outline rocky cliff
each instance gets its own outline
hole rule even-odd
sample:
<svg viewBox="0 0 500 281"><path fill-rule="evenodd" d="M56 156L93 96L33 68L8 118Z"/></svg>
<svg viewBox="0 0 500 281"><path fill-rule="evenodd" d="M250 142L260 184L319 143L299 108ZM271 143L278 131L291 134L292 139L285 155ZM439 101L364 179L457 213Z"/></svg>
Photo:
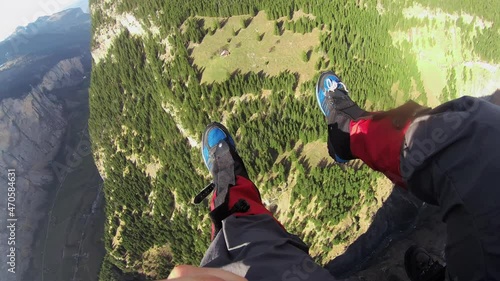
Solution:
<svg viewBox="0 0 500 281"><path fill-rule="evenodd" d="M16 169L16 216L18 220L16 235L16 252L18 259L16 270L18 275L25 271L29 265L27 261L31 255L31 247L34 237L34 231L45 213L38 211L46 201L47 191L45 186L53 181L53 174L49 164L59 150L62 138L67 124L63 116L63 110L62 106L43 93L38 90L34 90L22 99L5 99L0 104L0 148L1 154L0 164L4 183L7 169ZM6 274L8 265L5 260L5 255L2 255L2 261L0 265L0 271L2 275ZM0 243L0 252L7 253L6 243ZM0 235L0 241L7 241L7 233L3 231ZM0 212L0 221L6 221L7 212ZM1 200L0 205L2 210L6 209L7 200ZM8 278L12 276L3 276L1 280L13 280Z"/></svg>
<svg viewBox="0 0 500 281"><path fill-rule="evenodd" d="M80 83L85 73L84 66L80 57L77 57L61 61L45 74L39 87L47 91L51 91L55 89L66 87L71 87L76 85Z"/></svg>
<svg viewBox="0 0 500 281"><path fill-rule="evenodd" d="M75 136L79 132L84 132L88 113L88 83L86 79L90 71L90 17L79 9L71 9L41 18L25 27L20 27L15 33L0 44L0 175L3 185L7 184L7 169L15 169L16 177L16 186L15 215L17 219L15 232L16 236L15 252L16 256L15 275L8 271L7 256L2 254L0 258L0 280L42 280L42 275L54 267L45 256L61 256L60 249L63 257L68 256L73 263L64 274L56 278L45 278L45 280L69 280L71 276L79 278L76 272L80 261L73 256L73 252L64 248L75 237L83 236L81 229L71 229L71 225L91 225L86 222L63 220L65 228L59 228L58 222L63 216L60 211L69 216L81 218L83 213L92 208L92 214L99 212L94 210L99 198L98 174L92 176L95 169L92 159L85 158L86 163L80 165L78 169L88 174L79 185L65 182L65 177L60 177L61 169L69 164L64 161L74 156L67 148L73 147L86 136ZM78 198L78 204L71 203L60 210L53 210L58 198L60 202L69 202L66 198L57 197L60 188L72 191L70 195ZM0 253L7 253L10 246L6 243L9 233L0 231ZM0 209L7 210L7 200L0 200ZM2 210L0 220L5 223L8 214ZM93 178L92 188L82 183ZM57 237L52 237L48 229L56 229ZM82 251L81 243L76 248L75 252ZM56 249L60 253L53 254L49 249ZM70 189L83 190L81 194ZM86 144L85 149L89 150L90 146ZM99 258L93 257L99 263ZM78 170L73 167L71 171Z"/></svg>
<svg viewBox="0 0 500 281"><path fill-rule="evenodd" d="M71 9L49 16L41 17L34 22L29 24L25 27L20 27L10 36L5 40L0 42L0 98L17 98L26 94L35 86L40 84L44 75L53 69L57 72L57 64L61 61L80 56L89 52L90 44L90 16L79 9ZM90 68L90 59L88 63L85 67Z"/></svg>

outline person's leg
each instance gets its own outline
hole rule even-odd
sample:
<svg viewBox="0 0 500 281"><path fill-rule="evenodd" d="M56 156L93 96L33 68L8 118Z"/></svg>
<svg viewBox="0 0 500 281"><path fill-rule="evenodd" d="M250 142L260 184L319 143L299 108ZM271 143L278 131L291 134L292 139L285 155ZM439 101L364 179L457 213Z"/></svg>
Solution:
<svg viewBox="0 0 500 281"><path fill-rule="evenodd" d="M500 107L482 99L465 97L445 104L435 109L427 116L420 117L413 122L407 132L401 161L401 169L403 177L411 191L423 200L432 201L440 206L443 220L447 226L447 239L446 254L447 268L453 280L500 280L500 160L500 151L498 147L500 140Z"/></svg>
<svg viewBox="0 0 500 281"><path fill-rule="evenodd" d="M360 159L373 169L382 172L397 185L404 186L400 171L400 155L405 133L412 119L428 109L413 102L409 102L402 106L393 110L385 112L368 112L361 109L350 97L346 87L333 72L325 72L319 77L316 87L316 97L321 110L325 117L328 127L328 150L331 157L341 164L353 159Z"/></svg>
<svg viewBox="0 0 500 281"><path fill-rule="evenodd" d="M246 178L238 177L235 185L229 191L230 201L235 202L245 199L252 207L244 213L236 213L222 220L222 227L212 242L201 263L201 267L221 268L252 280L336 280L326 270L314 262L308 253L308 247L296 236L289 233L275 220L270 212L262 205L254 184Z"/></svg>
<svg viewBox="0 0 500 281"><path fill-rule="evenodd" d="M336 280L326 270L314 262L308 253L308 248L298 237L287 232L283 227L263 205L257 188L249 179L241 159L237 154L235 144L225 127L218 123L214 123L208 126L202 141L203 145L202 153L207 167L211 172L214 178L215 189L210 206L210 214L213 224L213 240L201 263L202 267L222 268L251 280L269 281L282 280ZM196 202L200 202L204 198L197 196ZM210 193L205 190L202 195Z"/></svg>
<svg viewBox="0 0 500 281"><path fill-rule="evenodd" d="M338 91L332 92L325 87L326 83L319 78L316 96L326 96L330 103L320 103L320 107L327 118L329 129L328 143L330 154L337 162L339 150L351 150L343 153L362 160L374 169L383 173L398 185L407 186L412 193L427 203L439 205L443 214L443 220L447 225L448 242L446 251L448 268L452 277L459 280L500 279L500 198L499 182L500 178L500 151L498 147L500 140L500 96L498 92L491 96L481 99L467 97L447 103L431 111L411 103L386 113L376 113L369 116L349 116L349 129L345 131L345 120L336 116L348 116L342 113L345 109L342 99L337 107ZM350 99L345 91L343 99ZM336 144L340 140L344 145ZM330 110L324 111L327 106Z"/></svg>

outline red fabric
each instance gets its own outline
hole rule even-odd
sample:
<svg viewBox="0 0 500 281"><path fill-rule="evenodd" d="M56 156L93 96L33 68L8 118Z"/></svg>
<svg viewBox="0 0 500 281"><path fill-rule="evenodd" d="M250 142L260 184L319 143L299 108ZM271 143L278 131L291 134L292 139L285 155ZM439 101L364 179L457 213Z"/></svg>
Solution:
<svg viewBox="0 0 500 281"><path fill-rule="evenodd" d="M228 209L231 209L240 199L244 199L250 207L248 211L244 213L235 213L234 216L239 217L253 215L267 214L274 217L272 213L264 207L259 194L257 187L250 180L240 176L236 176L236 184L229 189L229 204ZM210 205L210 210L214 209L215 204L214 204L216 195L214 191ZM214 235L215 231L214 225L212 223L212 240ZM279 224L283 227L280 222L276 220Z"/></svg>
<svg viewBox="0 0 500 281"><path fill-rule="evenodd" d="M350 146L353 155L360 159L371 168L384 174L394 183L402 187L406 187L400 172L400 158L401 150L404 140L405 133L411 122L409 120L402 130L398 130L393 126L391 118L385 118L380 120L376 120L368 119L350 122Z"/></svg>

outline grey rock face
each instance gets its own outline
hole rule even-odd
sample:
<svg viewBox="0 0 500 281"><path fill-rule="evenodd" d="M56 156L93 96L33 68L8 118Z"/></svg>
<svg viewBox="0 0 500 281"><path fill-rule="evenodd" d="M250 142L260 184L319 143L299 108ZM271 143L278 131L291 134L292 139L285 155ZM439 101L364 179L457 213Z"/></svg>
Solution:
<svg viewBox="0 0 500 281"><path fill-rule="evenodd" d="M7 217L7 189L1 189L4 193L0 195L0 247L0 280L22 280L36 254L32 248L40 223L47 218L48 203L52 203L48 195L60 183L54 172L53 161L62 151L61 147L67 138L68 112L69 97L76 92L71 87L81 84L90 66L89 52L90 44L90 15L84 13L79 9L70 9L48 16L40 17L37 21L17 29L15 33L0 43L0 185L7 187L7 170L16 168L16 179L15 214L17 219L16 226L16 274L9 273L7 262L7 243L8 232L4 231ZM76 111L85 110L86 104L71 108Z"/></svg>
<svg viewBox="0 0 500 281"><path fill-rule="evenodd" d="M46 214L36 211L45 203L47 191L41 188L53 180L53 174L49 164L59 150L61 142L67 124L63 116L63 109L61 105L55 103L45 95L37 90L34 90L23 99L4 99L0 104L0 166L3 184L7 184L7 169L16 168L16 190L15 213L18 220L16 224L16 275L20 276L23 271L27 269L35 230L39 222ZM0 261L0 280L13 280L12 275L2 276L7 273L6 255L1 255ZM7 243L0 243L0 253L7 253ZM5 222L7 218L7 211L1 211L0 216L0 221ZM0 200L0 210L7 209L7 200ZM7 241L7 232L1 231L0 236L0 241ZM6 194L1 196L4 199Z"/></svg>
<svg viewBox="0 0 500 281"><path fill-rule="evenodd" d="M46 201L47 190L43 189L44 185L54 182L55 178L52 169L51 162L59 151L67 125L62 105L56 99L47 92L76 85L82 81L84 70L80 56L69 59L60 61L57 65L45 74L41 83L22 99L5 99L0 102L0 173L3 183L7 184L7 170L16 168L16 206L15 213L18 220L16 224L16 275L21 276L24 271L28 269L35 232L39 223L47 214L38 211ZM11 280L12 276L8 276L6 255L1 255L0 262L0 280ZM8 245L0 242L0 253L7 253ZM1 211L0 216L0 221L5 222L7 218L7 211ZM7 200L0 200L0 209L7 210ZM0 234L0 241L7 241L8 233L3 231Z"/></svg>
<svg viewBox="0 0 500 281"><path fill-rule="evenodd" d="M60 139L66 126L66 122L63 118L63 110L62 106L55 103L45 95L36 90L34 90L23 99L5 99L0 104L0 149L2 153L1 158L0 166L4 168L13 167L17 167L19 174L23 173L27 173L34 170L42 170L53 157L59 148ZM48 181L37 177L29 177L35 184L43 184Z"/></svg>
<svg viewBox="0 0 500 281"><path fill-rule="evenodd" d="M55 89L74 86L81 82L83 75L85 70L80 57L73 58L61 61L49 71L45 75L39 87L40 88L46 91L51 91Z"/></svg>

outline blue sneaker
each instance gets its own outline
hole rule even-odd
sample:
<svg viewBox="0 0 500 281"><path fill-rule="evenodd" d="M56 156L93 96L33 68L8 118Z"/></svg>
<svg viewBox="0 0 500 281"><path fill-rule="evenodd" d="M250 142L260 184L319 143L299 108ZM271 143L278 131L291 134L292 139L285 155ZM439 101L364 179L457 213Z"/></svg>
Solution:
<svg viewBox="0 0 500 281"><path fill-rule="evenodd" d="M348 121L353 120L357 120L368 115L366 111L362 110L350 97L346 86L333 72L329 71L321 74L317 82L316 89L316 98L320 108L327 120L327 125L337 123L348 132Z"/></svg>
<svg viewBox="0 0 500 281"><path fill-rule="evenodd" d="M350 150L350 121L359 119L368 115L365 111L360 108L357 104L353 102L349 95L346 85L333 72L329 71L321 74L316 85L316 98L319 106L323 114L326 118L328 127L328 148L330 156L338 163L344 163L351 159L355 159Z"/></svg>
<svg viewBox="0 0 500 281"><path fill-rule="evenodd" d="M323 114L328 118L333 111L334 107L330 95L334 94L335 90L341 91L343 93L347 95L348 91L346 87L343 83L333 72L329 71L321 74L320 78L318 80L316 87L316 95L317 101Z"/></svg>
<svg viewBox="0 0 500 281"><path fill-rule="evenodd" d="M196 205L205 199L216 187L218 195L226 193L229 186L234 185L236 176L239 175L248 178L247 172L242 160L236 150L236 146L234 140L228 131L226 127L219 123L213 122L207 126L202 137L202 146L201 151L202 157L207 168L214 178L213 182L207 186L195 197L194 202Z"/></svg>
<svg viewBox="0 0 500 281"><path fill-rule="evenodd" d="M226 127L221 124L217 122L213 122L207 126L204 133L202 137L202 156L207 169L211 172L213 165L214 158L213 152L211 156L210 151L215 152L216 148L220 143L225 142L232 150L236 151L235 143L232 137L229 133Z"/></svg>

